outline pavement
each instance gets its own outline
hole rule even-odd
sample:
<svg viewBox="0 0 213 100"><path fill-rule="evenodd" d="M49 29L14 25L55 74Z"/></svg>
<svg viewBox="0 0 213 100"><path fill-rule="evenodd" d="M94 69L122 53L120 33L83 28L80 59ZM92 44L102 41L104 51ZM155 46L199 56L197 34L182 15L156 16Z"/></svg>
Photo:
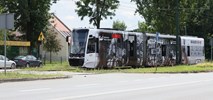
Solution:
<svg viewBox="0 0 213 100"><path fill-rule="evenodd" d="M6 69L7 72L11 72L21 70L19 69ZM0 72L4 72L5 71L2 67L0 70Z"/></svg>
<svg viewBox="0 0 213 100"><path fill-rule="evenodd" d="M5 71L10 72L17 72L23 74L31 74L46 75L51 75L58 74L62 75L62 76L47 78L35 78L37 79L33 78L28 78L12 79L6 79L0 80L0 83L9 82L14 82L23 81L27 81L42 80L46 80L55 79L59 79L72 78L74 74L75 75L89 75L92 73L79 73L75 72L61 71L29 71L18 69L8 69ZM4 73L4 69L0 69L0 73Z"/></svg>
<svg viewBox="0 0 213 100"><path fill-rule="evenodd" d="M17 70L19 71L15 71L23 74L61 74L66 76L79 75L88 75L91 73L81 73L75 72L61 71L29 71Z"/></svg>

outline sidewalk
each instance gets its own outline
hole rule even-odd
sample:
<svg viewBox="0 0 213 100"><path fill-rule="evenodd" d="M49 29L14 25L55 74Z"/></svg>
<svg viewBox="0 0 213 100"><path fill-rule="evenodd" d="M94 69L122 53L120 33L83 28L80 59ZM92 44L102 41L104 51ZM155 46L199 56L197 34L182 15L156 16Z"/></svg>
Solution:
<svg viewBox="0 0 213 100"><path fill-rule="evenodd" d="M7 70L7 72L15 72L23 74L33 74L42 75L46 75L53 74L51 75L58 74L62 75L62 76L47 78L22 78L6 79L0 80L0 83L10 82L14 82L27 81L42 80L58 79L63 79L72 78L74 74L75 75L91 75L91 73L79 73L75 72L61 71L29 71L17 69L18 70L14 69L16 70ZM0 70L0 73L4 73L4 70Z"/></svg>
<svg viewBox="0 0 213 100"><path fill-rule="evenodd" d="M61 71L28 71L19 70L15 71L23 74L61 74L67 76L80 75L90 75L93 73L81 73L75 72Z"/></svg>

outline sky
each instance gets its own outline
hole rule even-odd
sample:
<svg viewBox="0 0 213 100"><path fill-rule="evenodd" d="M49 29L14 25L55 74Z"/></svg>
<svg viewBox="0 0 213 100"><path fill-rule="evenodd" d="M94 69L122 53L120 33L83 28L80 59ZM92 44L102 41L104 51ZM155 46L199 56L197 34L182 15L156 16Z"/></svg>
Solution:
<svg viewBox="0 0 213 100"><path fill-rule="evenodd" d="M96 28L91 24L89 23L89 19L90 18L86 17L82 20L80 20L80 18L75 11L76 7L75 2L76 1L78 0L60 0L56 2L58 3L52 5L51 8L50 12L52 13L52 12L66 25L71 29L76 28ZM120 20L118 21L123 21L126 25L127 26L127 30L132 30L137 28L138 27L138 23L140 20L140 22L144 21L142 17L140 15L136 14L135 13L136 6L134 2L129 2L132 0L120 0L120 4L118 9L116 10L115 14L116 14L113 18L113 19L108 18L101 21L101 28L112 28L113 21Z"/></svg>

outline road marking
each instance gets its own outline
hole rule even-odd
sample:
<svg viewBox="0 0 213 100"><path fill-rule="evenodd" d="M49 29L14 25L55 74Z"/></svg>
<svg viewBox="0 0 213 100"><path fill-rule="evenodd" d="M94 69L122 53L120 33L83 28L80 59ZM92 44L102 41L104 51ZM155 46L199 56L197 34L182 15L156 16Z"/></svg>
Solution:
<svg viewBox="0 0 213 100"><path fill-rule="evenodd" d="M39 88L37 89L32 89L24 90L20 90L20 92L30 92L37 91L50 90L50 88Z"/></svg>
<svg viewBox="0 0 213 100"><path fill-rule="evenodd" d="M188 82L180 83L172 84L157 86L149 87L135 88L131 89L119 90L104 92L100 93L87 94L85 95L73 96L65 97L53 99L51 100L65 100L76 99L88 97L97 96L110 94L119 93L128 92L142 90L154 89L158 88L169 87L174 86L185 85L199 83L204 82L213 81L213 80L201 80L203 81L198 81Z"/></svg>

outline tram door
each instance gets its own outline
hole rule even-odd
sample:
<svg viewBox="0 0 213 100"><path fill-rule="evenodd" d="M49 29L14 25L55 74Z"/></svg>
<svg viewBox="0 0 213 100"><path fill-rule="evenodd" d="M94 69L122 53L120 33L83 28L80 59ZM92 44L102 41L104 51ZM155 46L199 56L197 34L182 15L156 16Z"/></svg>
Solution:
<svg viewBox="0 0 213 100"><path fill-rule="evenodd" d="M136 35L129 35L128 37L129 43L128 45L130 46L128 48L129 56L128 60L129 59L128 65L132 66L136 66L137 62L136 49L136 43L137 43L136 39Z"/></svg>
<svg viewBox="0 0 213 100"><path fill-rule="evenodd" d="M89 68L96 68L96 67L98 63L98 51L99 53L98 48L98 38L91 36L89 36L89 37L86 50L85 59L84 63L84 67Z"/></svg>

